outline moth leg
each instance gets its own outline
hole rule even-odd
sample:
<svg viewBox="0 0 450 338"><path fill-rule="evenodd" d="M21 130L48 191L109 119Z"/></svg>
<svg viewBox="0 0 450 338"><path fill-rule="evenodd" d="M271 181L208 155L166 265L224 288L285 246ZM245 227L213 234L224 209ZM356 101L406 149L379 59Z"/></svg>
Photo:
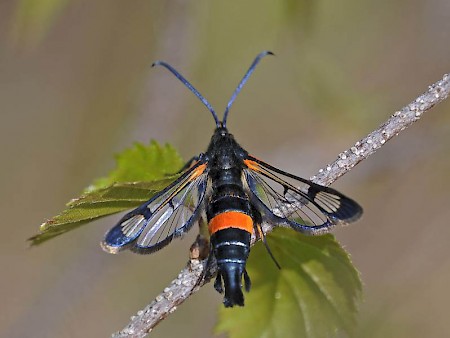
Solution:
<svg viewBox="0 0 450 338"><path fill-rule="evenodd" d="M277 268L281 270L281 266L280 265L275 258L267 242L266 237L266 236L263 231L260 223L255 223L255 231L258 237L259 235L269 255L277 267Z"/></svg>
<svg viewBox="0 0 450 338"><path fill-rule="evenodd" d="M214 286L215 290L221 294L223 294L224 291L223 286L223 282L222 277L220 273L218 273L214 283Z"/></svg>
<svg viewBox="0 0 450 338"><path fill-rule="evenodd" d="M246 292L249 292L251 288L251 281L249 276L245 268L243 276L244 278L244 284Z"/></svg>
<svg viewBox="0 0 450 338"><path fill-rule="evenodd" d="M209 240L205 239L202 235L198 235L197 239L191 247L191 259L205 260L207 255L206 265L205 263L204 267L202 272L195 283L192 288L193 289L199 286L205 280L209 280L214 276L210 273L210 269L215 263L214 256L212 250ZM197 258L192 254L197 252ZM206 244L208 249L205 256ZM200 249L196 247L200 244ZM195 248L192 250L193 246ZM202 247L203 244L203 249Z"/></svg>

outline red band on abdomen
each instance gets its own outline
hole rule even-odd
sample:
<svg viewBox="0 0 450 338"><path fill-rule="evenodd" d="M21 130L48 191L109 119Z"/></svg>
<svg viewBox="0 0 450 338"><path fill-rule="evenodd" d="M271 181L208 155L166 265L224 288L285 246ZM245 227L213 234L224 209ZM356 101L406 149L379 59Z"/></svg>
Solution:
<svg viewBox="0 0 450 338"><path fill-rule="evenodd" d="M220 230L231 228L236 228L244 230L250 233L254 232L253 231L253 221L251 217L241 212L235 211L228 211L217 215L210 220L209 225L209 231L211 235Z"/></svg>

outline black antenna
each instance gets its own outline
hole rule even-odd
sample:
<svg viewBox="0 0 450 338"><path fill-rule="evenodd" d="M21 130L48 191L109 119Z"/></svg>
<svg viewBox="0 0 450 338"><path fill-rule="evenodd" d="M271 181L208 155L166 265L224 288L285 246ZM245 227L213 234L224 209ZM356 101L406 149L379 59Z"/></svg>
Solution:
<svg viewBox="0 0 450 338"><path fill-rule="evenodd" d="M224 115L222 122L222 126L226 127L226 124L229 111L230 108L234 102L237 96L248 79L253 72L255 68L262 58L268 55L273 55L275 54L269 51L264 51L257 55L257 56L240 82L232 95L229 101L225 110Z"/></svg>
<svg viewBox="0 0 450 338"><path fill-rule="evenodd" d="M221 123L218 118L218 117L210 103L194 88L192 84L185 79L180 73L171 66L163 61L157 61L152 64L152 68L153 67L157 65L163 66L176 76L187 88L197 96L208 109L212 114L215 121L217 127L221 127Z"/></svg>

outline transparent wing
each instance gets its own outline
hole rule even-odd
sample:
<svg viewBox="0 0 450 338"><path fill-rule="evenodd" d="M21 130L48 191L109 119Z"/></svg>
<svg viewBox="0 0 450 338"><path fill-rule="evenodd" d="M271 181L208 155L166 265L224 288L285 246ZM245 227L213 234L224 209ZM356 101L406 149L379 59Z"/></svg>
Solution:
<svg viewBox="0 0 450 338"><path fill-rule="evenodd" d="M139 253L151 253L160 249L170 243L173 238L180 236L191 228L202 210L207 181L206 164L202 163L197 163L173 183L150 199L150 200L124 216L106 235L101 245L104 250L111 253L116 253L126 248Z"/></svg>
<svg viewBox="0 0 450 338"><path fill-rule="evenodd" d="M243 161L247 166L244 173L253 203L267 221L275 224L288 225L300 232L315 234L327 232L332 225L349 223L358 219L362 213L362 209L356 202L331 188L322 186L280 170L252 157Z"/></svg>

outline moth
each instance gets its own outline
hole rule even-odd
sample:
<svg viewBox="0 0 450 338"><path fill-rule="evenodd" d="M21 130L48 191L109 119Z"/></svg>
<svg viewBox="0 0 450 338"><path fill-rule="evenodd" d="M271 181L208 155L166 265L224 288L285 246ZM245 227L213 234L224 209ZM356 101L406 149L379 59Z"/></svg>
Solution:
<svg viewBox="0 0 450 338"><path fill-rule="evenodd" d="M221 121L211 105L180 73L167 63L160 61L153 63L167 69L201 100L211 113L215 121L216 126L209 145L205 152L194 157L180 170L181 176L142 205L127 214L111 229L106 234L101 246L108 252L115 253L127 249L140 254L152 253L166 246L175 238L184 234L202 217L207 220L210 237L210 254L216 259L218 270L214 285L217 292L224 293L224 307L244 306L243 287L248 293L251 285L250 278L246 270L246 264L250 251L250 242L252 234L258 234L265 241L265 235L261 225L264 221L279 226L287 226L299 232L310 235L324 234L337 224L354 222L362 215L362 209L356 202L333 189L316 184L308 180L283 171L254 157L241 147L227 128L227 120L230 109L237 96L262 58L273 53L266 50L257 56L233 93Z"/></svg>

